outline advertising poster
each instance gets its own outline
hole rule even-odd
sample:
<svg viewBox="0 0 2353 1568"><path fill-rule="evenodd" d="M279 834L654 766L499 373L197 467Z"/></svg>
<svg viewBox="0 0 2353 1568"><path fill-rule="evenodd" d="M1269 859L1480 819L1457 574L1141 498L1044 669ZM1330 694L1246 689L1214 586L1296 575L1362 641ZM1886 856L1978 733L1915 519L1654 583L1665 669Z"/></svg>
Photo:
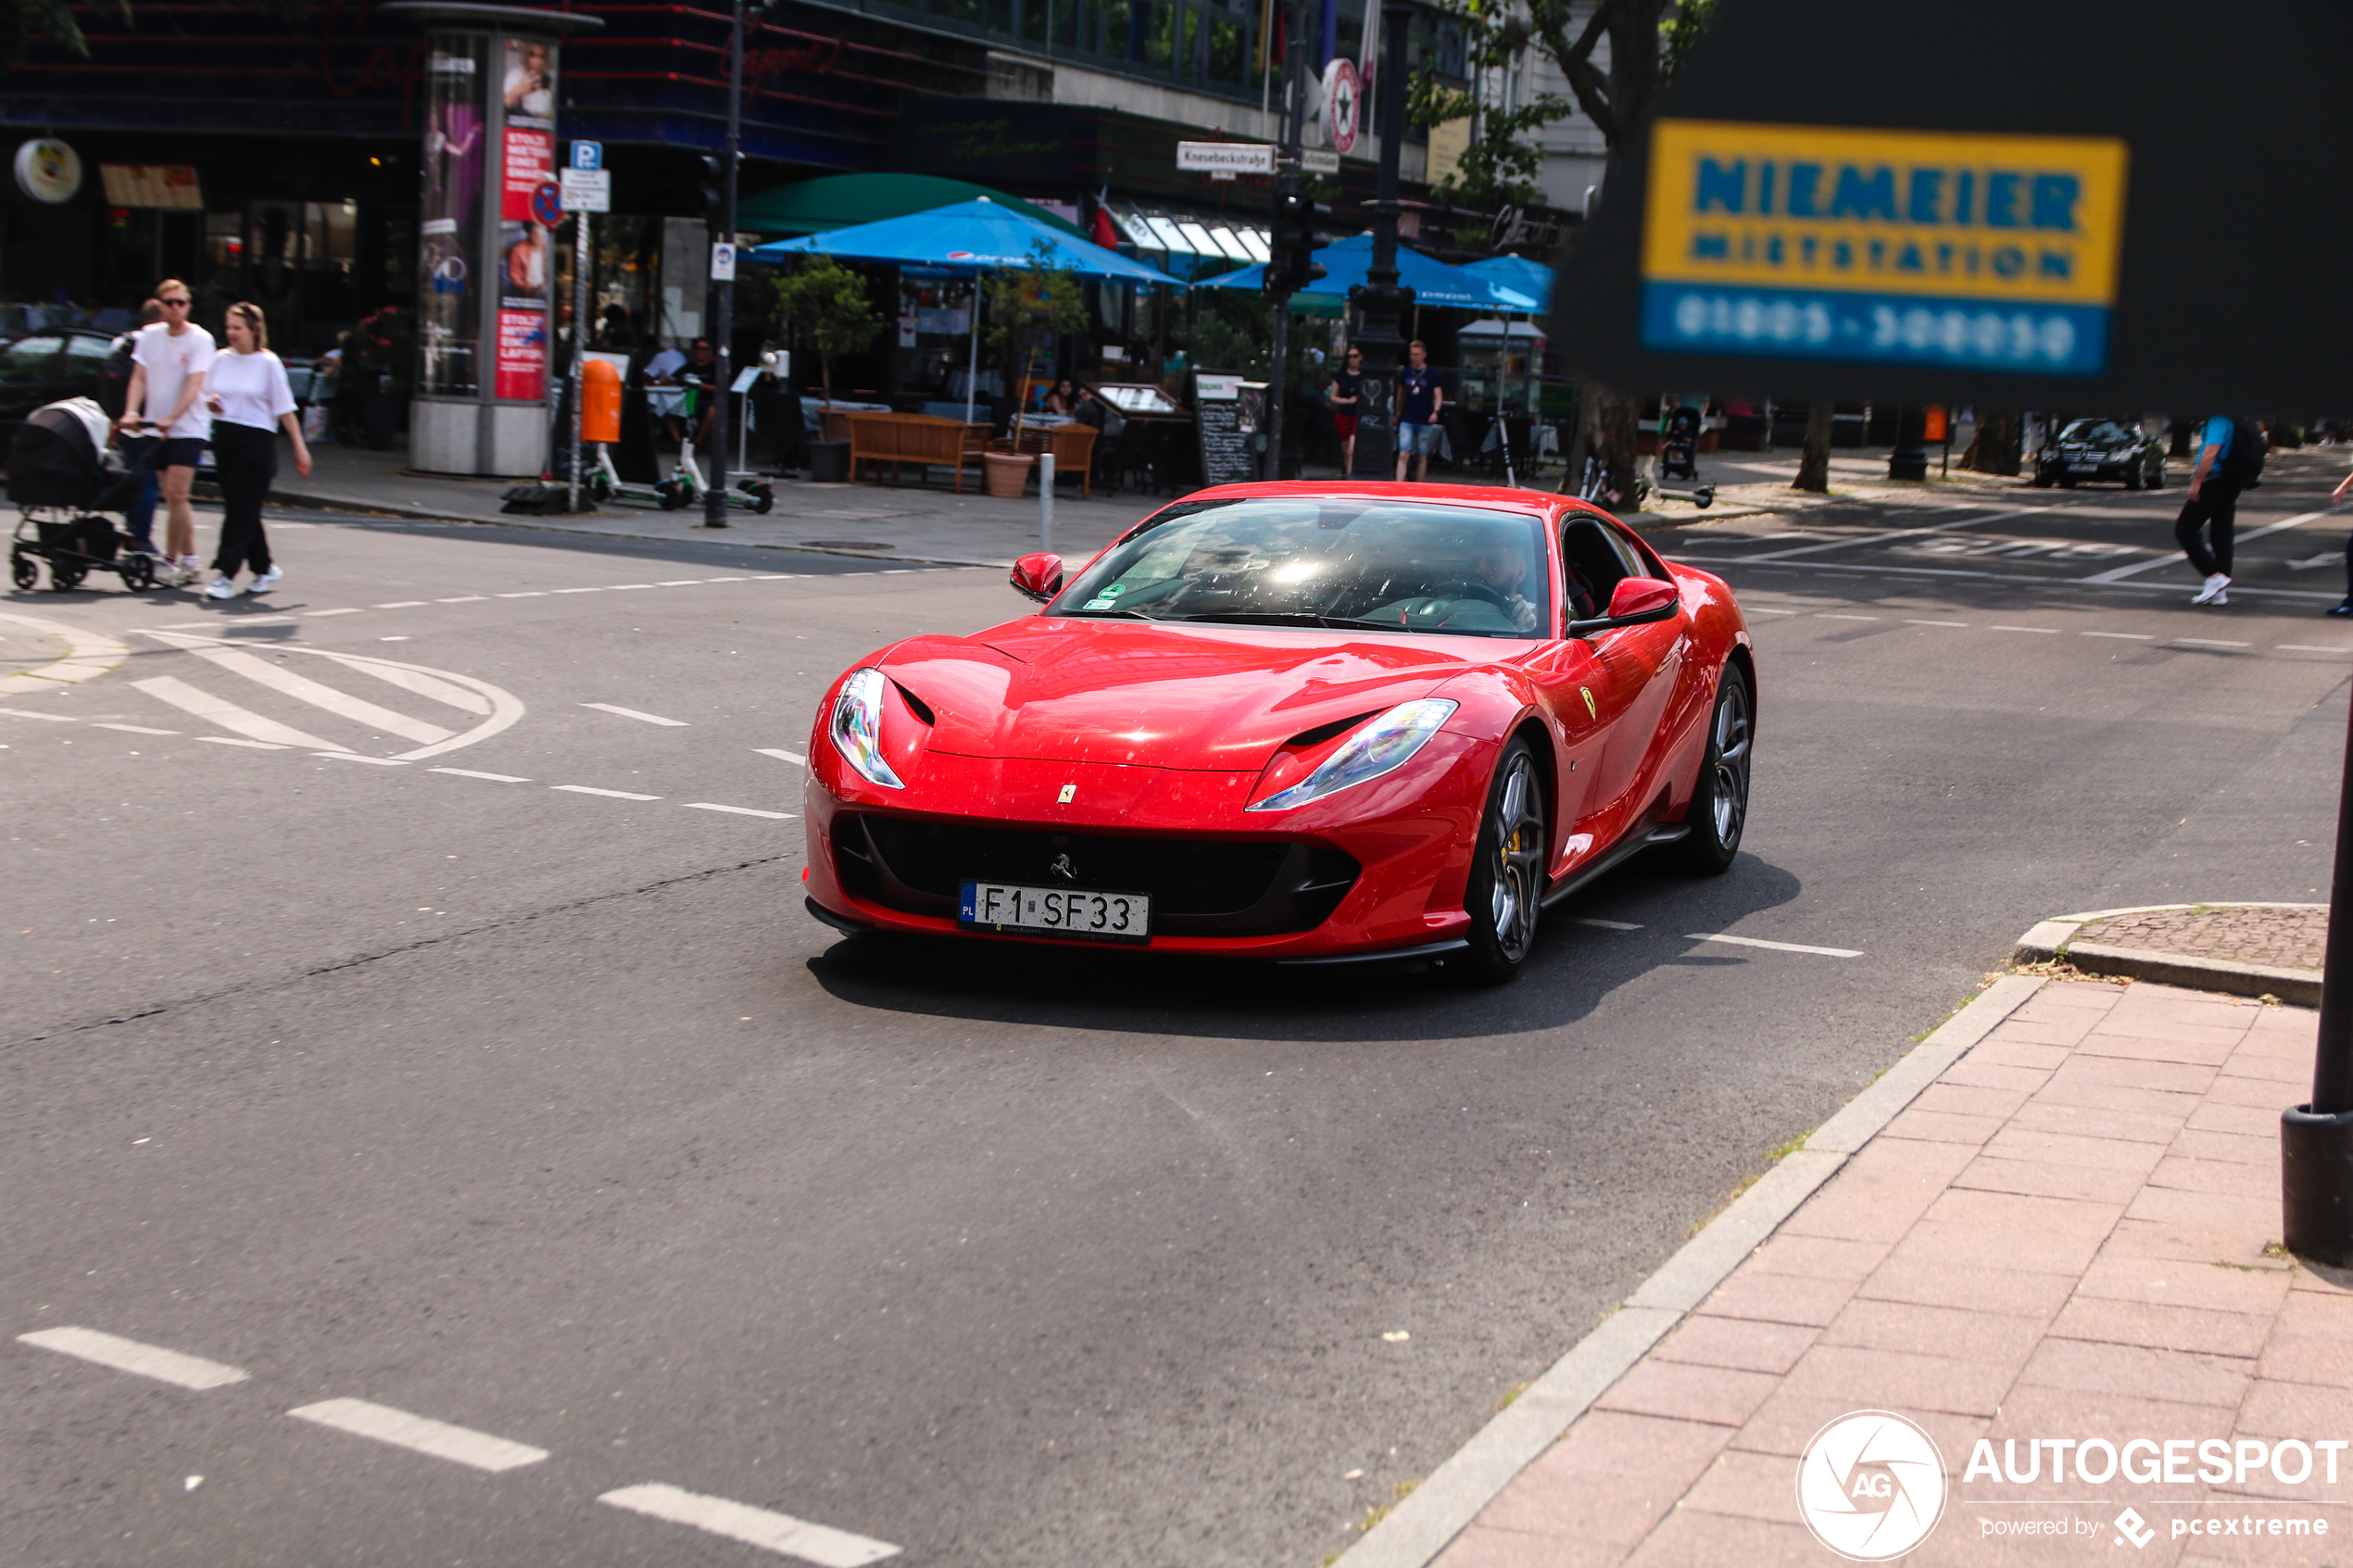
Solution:
<svg viewBox="0 0 2353 1568"><path fill-rule="evenodd" d="M471 261L480 251L484 169L487 126L483 99L486 46L460 39L434 51L427 59L426 185L421 225L420 264L425 279L420 322L422 390L465 396L478 391L474 353L481 328L481 305Z"/></svg>
<svg viewBox="0 0 2353 1568"><path fill-rule="evenodd" d="M535 401L545 398L547 358L547 315L541 310L501 308L497 314L497 362L494 393L498 398Z"/></svg>

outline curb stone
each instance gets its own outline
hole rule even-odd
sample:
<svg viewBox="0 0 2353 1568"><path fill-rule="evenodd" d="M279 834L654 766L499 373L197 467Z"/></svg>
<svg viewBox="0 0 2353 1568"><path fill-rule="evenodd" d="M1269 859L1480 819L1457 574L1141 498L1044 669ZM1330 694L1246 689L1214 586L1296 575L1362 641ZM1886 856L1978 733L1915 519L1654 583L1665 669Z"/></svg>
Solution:
<svg viewBox="0 0 2353 1568"><path fill-rule="evenodd" d="M2138 979L2251 997L2271 996L2290 1006L2319 1007L2322 972L2248 963L2108 944L2075 942L2075 934L2085 924L2117 916L2201 909L2324 909L2324 905L2270 902L2224 902L2129 907L2051 917L2030 928L2014 945L2012 962L2022 965L2064 961L2084 973Z"/></svg>
<svg viewBox="0 0 2353 1568"><path fill-rule="evenodd" d="M82 682L115 669L130 656L130 647L112 637L58 622L12 612L0 613L0 620L65 641L69 650L65 657L39 669L0 678L0 696L26 695L57 691L61 684Z"/></svg>
<svg viewBox="0 0 2353 1568"><path fill-rule="evenodd" d="M1538 1458L1849 1160L1946 1070L2047 983L2044 975L2007 975L1996 981L1881 1075L1706 1224L1607 1317L1559 1359L1337 1560L1336 1568L1426 1568L1527 1465Z"/></svg>

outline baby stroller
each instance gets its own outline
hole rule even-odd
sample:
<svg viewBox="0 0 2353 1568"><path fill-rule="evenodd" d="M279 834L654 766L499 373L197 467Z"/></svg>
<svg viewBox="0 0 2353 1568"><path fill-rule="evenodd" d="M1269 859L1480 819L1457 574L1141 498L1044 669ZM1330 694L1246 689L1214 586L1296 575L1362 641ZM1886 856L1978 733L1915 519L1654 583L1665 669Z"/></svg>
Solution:
<svg viewBox="0 0 2353 1568"><path fill-rule="evenodd" d="M1668 410L1661 422L1657 452L1657 492L1689 498L1702 509L1711 505L1716 494L1713 486L1700 483L1696 468L1696 446L1704 426L1701 410L1686 403Z"/></svg>
<svg viewBox="0 0 2353 1568"><path fill-rule="evenodd" d="M11 551L11 577L17 589L31 589L37 581L36 558L48 561L51 590L72 591L93 569L117 572L127 591L141 592L155 585L157 558L132 547L135 542L103 513L122 511L135 496L143 477L108 444L109 420L99 405L86 396L48 404L31 414L11 435L6 457L8 499L22 510Z"/></svg>

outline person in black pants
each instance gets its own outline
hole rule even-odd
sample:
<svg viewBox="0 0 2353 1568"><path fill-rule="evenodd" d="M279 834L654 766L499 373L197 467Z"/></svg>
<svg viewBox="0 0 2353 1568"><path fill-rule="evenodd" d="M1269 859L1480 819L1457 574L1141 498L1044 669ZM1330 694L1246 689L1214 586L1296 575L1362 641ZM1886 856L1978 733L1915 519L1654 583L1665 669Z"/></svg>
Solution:
<svg viewBox="0 0 2353 1568"><path fill-rule="evenodd" d="M283 427L292 438L297 472L308 477L312 465L283 362L266 348L267 326L260 307L247 302L231 306L226 320L227 350L218 356L206 384L207 404L213 419L211 437L223 501L223 519L214 565L216 579L206 591L208 597L224 600L235 596L234 577L240 570L251 569L250 593L265 592L283 575L271 558L262 523L262 508L276 470L277 431Z"/></svg>
<svg viewBox="0 0 2353 1568"><path fill-rule="evenodd" d="M2199 455L2175 529L2175 538L2205 582L2192 604L2225 606L2233 559L2235 505L2242 487L2241 469L2247 455L2234 451L2241 437L2230 417L2217 414L2206 420Z"/></svg>

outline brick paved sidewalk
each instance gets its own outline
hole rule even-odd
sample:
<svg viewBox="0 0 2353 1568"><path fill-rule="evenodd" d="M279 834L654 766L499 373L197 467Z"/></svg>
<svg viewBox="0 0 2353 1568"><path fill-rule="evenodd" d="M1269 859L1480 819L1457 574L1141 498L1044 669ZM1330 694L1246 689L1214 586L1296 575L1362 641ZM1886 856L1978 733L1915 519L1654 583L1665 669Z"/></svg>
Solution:
<svg viewBox="0 0 2353 1568"><path fill-rule="evenodd" d="M2315 1271L2280 1256L2278 1113L2308 1096L2316 1022L2313 1013L2153 985L2050 983L1949 1069L1503 1492L1438 1560L1443 1568L1816 1564L1838 1562L1798 1522L1795 1459L1825 1423L1859 1409L1891 1410L1919 1423L1942 1449L1951 1497L1942 1523L1906 1562L2010 1563L2115 1553L2113 1520L2129 1504L2155 1529L2132 1563L2353 1562L2353 1454L2336 1479L2285 1486L2259 1468L2243 1485L2017 1484L1962 1479L1977 1439L2087 1439L2353 1438L2353 1276ZM2272 1517L2326 1520L2327 1538L2172 1534L2224 1513L2261 1533ZM2072 1537L1989 1537L1990 1521L2071 1518Z"/></svg>
<svg viewBox="0 0 2353 1568"><path fill-rule="evenodd" d="M2328 922L2327 908L2272 905L2222 905L2150 910L2090 922L2078 928L2072 941L2287 969L2319 971L2322 964Z"/></svg>

